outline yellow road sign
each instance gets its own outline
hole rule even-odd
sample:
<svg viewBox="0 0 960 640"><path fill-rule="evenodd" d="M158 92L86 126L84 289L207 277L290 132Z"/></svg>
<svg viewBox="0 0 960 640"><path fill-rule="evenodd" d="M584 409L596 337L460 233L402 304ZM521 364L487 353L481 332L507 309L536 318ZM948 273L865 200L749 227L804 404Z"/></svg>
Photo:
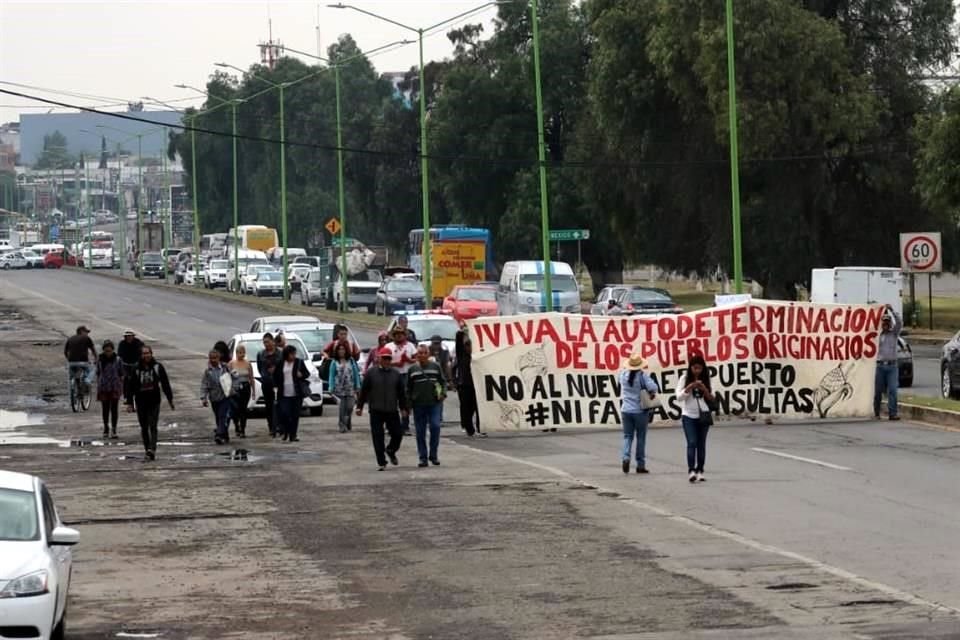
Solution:
<svg viewBox="0 0 960 640"><path fill-rule="evenodd" d="M336 235L340 232L341 228L341 224L337 218L330 218L325 225L326 230L332 235Z"/></svg>

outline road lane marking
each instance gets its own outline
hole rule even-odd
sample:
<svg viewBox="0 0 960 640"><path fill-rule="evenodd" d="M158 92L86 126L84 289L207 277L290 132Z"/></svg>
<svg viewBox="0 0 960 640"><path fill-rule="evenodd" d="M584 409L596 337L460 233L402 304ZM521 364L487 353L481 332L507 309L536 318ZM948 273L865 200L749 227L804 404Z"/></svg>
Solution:
<svg viewBox="0 0 960 640"><path fill-rule="evenodd" d="M111 325L122 331L130 327L119 324L73 306L31 290L23 288L6 281L6 285L18 290L29 296L37 297L45 301L65 308L75 313L81 317L88 317L93 319L100 323ZM146 340L153 341L157 340L141 331L136 331L136 333Z"/></svg>
<svg viewBox="0 0 960 640"><path fill-rule="evenodd" d="M166 313L172 315L179 315L178 312L171 310L167 309L169 310L166 310Z"/></svg>
<svg viewBox="0 0 960 640"><path fill-rule="evenodd" d="M779 457L793 460L812 464L840 471L852 471L851 468L838 465L810 458L803 457L767 449L754 447L750 449L756 452Z"/></svg>
<svg viewBox="0 0 960 640"><path fill-rule="evenodd" d="M874 590L906 603L924 607L932 610L960 614L960 608L954 607L926 599L886 584L867 579L844 569L831 565L810 557L758 541L743 535L685 516L676 514L664 508L632 498L620 497L619 501L636 508L665 518L720 538L735 542L749 548L801 563L818 570L868 589ZM449 440L454 445L503 460L535 468L565 479L596 491L622 494L621 490L604 488L591 481L581 479L561 469L501 453L486 450Z"/></svg>

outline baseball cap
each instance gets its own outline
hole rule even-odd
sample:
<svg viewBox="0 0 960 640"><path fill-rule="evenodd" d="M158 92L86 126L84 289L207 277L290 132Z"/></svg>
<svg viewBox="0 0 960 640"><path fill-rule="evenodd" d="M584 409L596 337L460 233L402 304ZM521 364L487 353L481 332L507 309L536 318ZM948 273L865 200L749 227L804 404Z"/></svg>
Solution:
<svg viewBox="0 0 960 640"><path fill-rule="evenodd" d="M78 334L82 332L90 333L90 330L84 325L78 326L76 331Z"/></svg>
<svg viewBox="0 0 960 640"><path fill-rule="evenodd" d="M378 350L378 356L382 358L387 357L392 358L393 354L391 350L387 347L384 347Z"/></svg>

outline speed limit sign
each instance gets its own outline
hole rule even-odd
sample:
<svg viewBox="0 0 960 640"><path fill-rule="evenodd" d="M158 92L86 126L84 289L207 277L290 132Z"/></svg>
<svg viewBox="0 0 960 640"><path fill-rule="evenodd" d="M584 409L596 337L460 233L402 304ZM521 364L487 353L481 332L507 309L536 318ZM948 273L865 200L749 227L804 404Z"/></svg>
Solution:
<svg viewBox="0 0 960 640"><path fill-rule="evenodd" d="M927 233L900 233L900 246L901 268L904 273L940 273L942 269L942 249L940 232L931 232Z"/></svg>

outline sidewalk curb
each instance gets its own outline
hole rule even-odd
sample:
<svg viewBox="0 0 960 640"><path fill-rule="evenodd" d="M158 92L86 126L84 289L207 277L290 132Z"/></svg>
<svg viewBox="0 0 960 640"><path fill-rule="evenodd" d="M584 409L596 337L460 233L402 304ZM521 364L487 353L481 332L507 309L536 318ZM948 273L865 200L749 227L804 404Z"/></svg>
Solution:
<svg viewBox="0 0 960 640"><path fill-rule="evenodd" d="M249 296L239 296L218 289L210 290L197 287L179 286L166 283L171 276L167 274L167 279L154 281L131 279L109 270L85 269L74 267L63 267L66 269L130 283L143 285L168 291L242 303L254 307L287 315L296 315L303 314L314 315L324 322L342 322L351 327L355 326L374 331L386 329L385 322L378 317L367 314L351 314L347 315L329 312L326 308L313 306L309 307L291 302L287 303L280 301L274 302L266 299Z"/></svg>
<svg viewBox="0 0 960 640"><path fill-rule="evenodd" d="M960 411L954 411L934 408L918 405L900 403L898 408L901 418L912 421L928 423L934 425L960 430Z"/></svg>

